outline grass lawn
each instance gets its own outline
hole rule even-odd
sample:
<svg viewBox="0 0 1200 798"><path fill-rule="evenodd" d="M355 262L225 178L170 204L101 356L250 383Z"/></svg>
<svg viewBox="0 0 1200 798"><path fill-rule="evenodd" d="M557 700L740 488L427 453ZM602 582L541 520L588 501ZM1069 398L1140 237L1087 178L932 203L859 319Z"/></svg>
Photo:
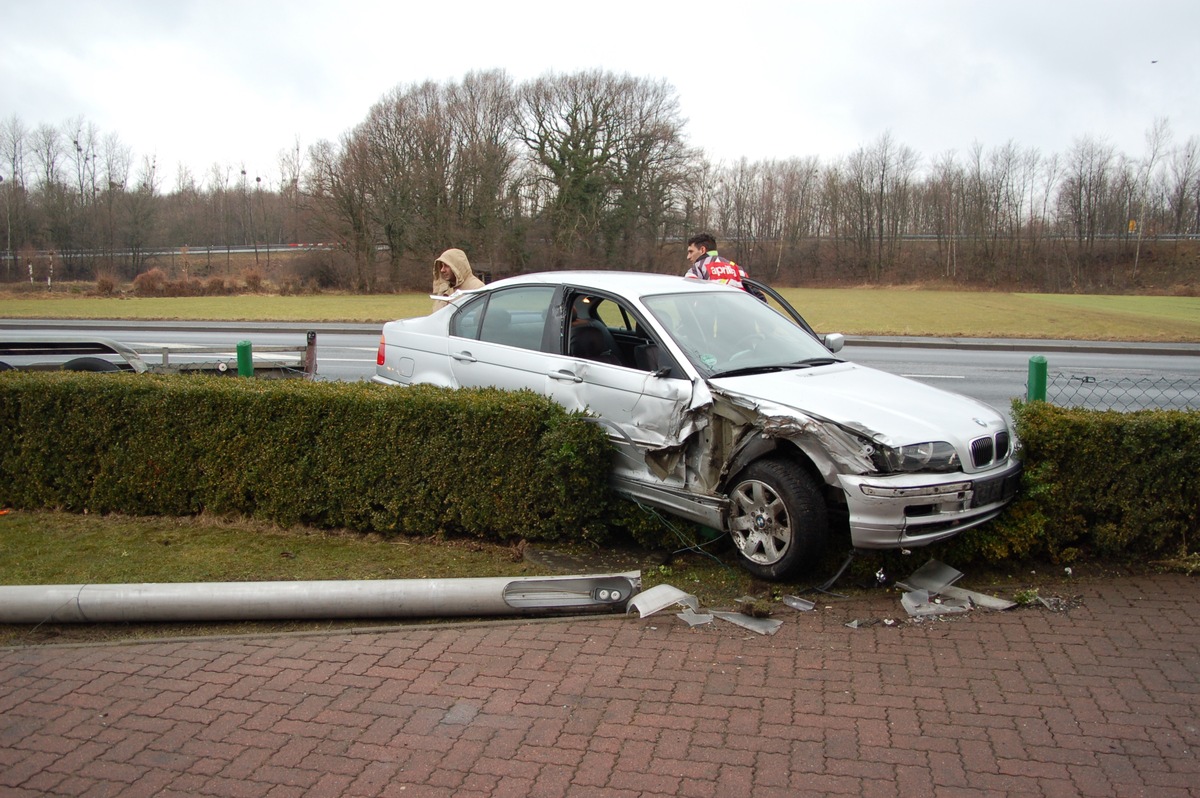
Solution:
<svg viewBox="0 0 1200 798"><path fill-rule="evenodd" d="M810 289L800 288L781 291L818 330L853 335L900 335L950 337L993 337L1178 342L1200 341L1200 297L1074 295L863 288ZM272 321L355 322L376 323L428 313L432 302L426 294L349 295L327 294L309 296L239 295L223 297L145 298L112 298L92 297L66 290L54 293L0 293L0 318Z"/></svg>

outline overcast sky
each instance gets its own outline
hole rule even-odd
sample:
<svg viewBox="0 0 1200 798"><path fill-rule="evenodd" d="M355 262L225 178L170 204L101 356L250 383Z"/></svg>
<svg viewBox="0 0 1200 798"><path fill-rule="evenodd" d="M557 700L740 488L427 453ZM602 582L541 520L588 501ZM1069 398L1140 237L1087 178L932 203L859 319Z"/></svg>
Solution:
<svg viewBox="0 0 1200 798"><path fill-rule="evenodd" d="M81 117L130 147L137 161L155 155L164 191L172 188L181 162L202 182L216 164L276 180L280 152L339 137L365 118L371 106L398 84L459 81L468 71L501 68L517 83L541 75L599 68L670 83L678 93L689 142L719 161L817 156L826 163L876 141L886 132L927 161L952 149L964 156L976 141L989 149L1011 141L1021 147L1065 155L1076 139L1089 135L1136 159L1145 153L1145 134L1158 117L1167 117L1176 144L1200 133L1200 3L1195 0L938 0L872 0L774 3L734 0L719 2L494 2L363 0L105 0L0 0L0 121L16 117L29 129Z"/></svg>

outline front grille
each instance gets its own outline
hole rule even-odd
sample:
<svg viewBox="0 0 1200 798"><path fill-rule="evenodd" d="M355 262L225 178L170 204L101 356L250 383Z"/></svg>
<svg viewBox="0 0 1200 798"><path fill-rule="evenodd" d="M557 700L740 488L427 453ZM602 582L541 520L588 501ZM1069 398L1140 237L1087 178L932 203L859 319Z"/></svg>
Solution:
<svg viewBox="0 0 1200 798"><path fill-rule="evenodd" d="M992 437L982 437L972 441L970 445L972 459L972 463L975 468L980 468L990 464L995 458L995 445Z"/></svg>
<svg viewBox="0 0 1200 798"><path fill-rule="evenodd" d="M1010 447L1010 436L1009 431L1005 430L998 433L995 438L996 444L995 448L996 452L996 459L1002 459L1008 456Z"/></svg>

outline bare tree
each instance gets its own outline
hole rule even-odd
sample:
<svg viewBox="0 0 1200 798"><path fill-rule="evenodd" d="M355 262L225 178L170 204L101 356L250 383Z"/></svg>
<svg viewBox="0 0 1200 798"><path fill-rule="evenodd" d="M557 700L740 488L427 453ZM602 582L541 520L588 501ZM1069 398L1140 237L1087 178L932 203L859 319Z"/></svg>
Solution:
<svg viewBox="0 0 1200 798"><path fill-rule="evenodd" d="M393 286L399 284L402 258L409 249L420 245L418 239L441 241L445 235L446 176L448 172L452 138L438 86L428 82L417 86L396 88L372 108L366 120L353 132L349 150L355 157L343 161L344 166L356 166L362 173L351 179L351 183L362 182L364 210L380 231L389 251L389 280Z"/></svg>
<svg viewBox="0 0 1200 798"><path fill-rule="evenodd" d="M1101 230L1101 219L1112 177L1111 171L1114 152L1113 147L1088 136L1076 140L1068 155L1062 190L1059 194L1059 214L1072 234L1076 244L1076 269L1071 277L1073 285L1077 285L1082 275L1082 267L1087 258L1093 253L1096 239Z"/></svg>
<svg viewBox="0 0 1200 798"><path fill-rule="evenodd" d="M939 263L944 263L942 275L953 280L958 277L958 251L957 247L963 215L960 205L964 196L964 174L962 168L957 164L955 151L951 150L938 157L934 162L934 171L927 192L927 202L931 206L928 222L937 240Z"/></svg>
<svg viewBox="0 0 1200 798"><path fill-rule="evenodd" d="M134 190L124 193L126 238L125 243L131 254L131 266L134 274L139 273L143 267L147 249L157 243L154 239L155 223L159 205L157 201L159 185L156 163L152 157L143 157L142 164L136 177Z"/></svg>
<svg viewBox="0 0 1200 798"><path fill-rule="evenodd" d="M28 132L19 118L14 114L0 125L0 155L6 168L6 174L1 174L0 190L3 194L5 219L4 243L5 281L13 281L16 262L16 252L27 239L24 221L26 217L27 178L25 172L25 155L28 142Z"/></svg>
<svg viewBox="0 0 1200 798"><path fill-rule="evenodd" d="M873 279L880 280L884 272L895 266L903 234L905 232L910 209L910 183L917 164L917 155L908 146L894 144L889 130L878 139L870 154L870 167L872 171L873 195L875 206L873 213L876 227L876 252Z"/></svg>
<svg viewBox="0 0 1200 798"><path fill-rule="evenodd" d="M511 197L514 193L516 155L513 125L516 109L515 87L503 71L469 72L460 84L452 84L446 89L450 126L454 135L449 197L458 236L470 250L483 256L480 262L491 265L500 260L506 235L514 213Z"/></svg>
<svg viewBox="0 0 1200 798"><path fill-rule="evenodd" d="M1167 189L1167 200L1172 232L1177 235L1200 231L1200 210L1197 206L1196 197L1197 188L1200 184L1200 138L1192 136L1182 145L1172 151L1168 167L1170 177Z"/></svg>
<svg viewBox="0 0 1200 798"><path fill-rule="evenodd" d="M779 210L779 238L778 251L773 271L773 279L779 279L785 251L793 253L801 252L804 240L819 236L819 161L814 157L803 159L792 159L770 168L768 179L777 189L782 206ZM796 264L798 274L804 264L802 260Z"/></svg>
<svg viewBox="0 0 1200 798"><path fill-rule="evenodd" d="M725 247L730 255L740 260L748 260L750 243L756 238L755 221L755 207L761 200L760 179L760 163L741 158L735 165L718 170L715 206L717 227L728 242Z"/></svg>
<svg viewBox="0 0 1200 798"><path fill-rule="evenodd" d="M301 155L301 149L299 139L294 142L293 148L280 154L279 166L281 177L280 194L286 218L282 225L284 236L291 243L301 243L300 223L303 207L300 187L305 165Z"/></svg>
<svg viewBox="0 0 1200 798"><path fill-rule="evenodd" d="M374 292L375 285L376 230L369 207L373 164L366 152L367 148L361 135L346 134L337 148L323 139L309 149L310 170L307 174L305 190L314 203L315 221L352 257L355 271L353 283L356 289Z"/></svg>
<svg viewBox="0 0 1200 798"><path fill-rule="evenodd" d="M38 183L43 187L58 183L60 166L64 155L62 136L58 129L42 123L33 133L32 140L32 154L38 170Z"/></svg>
<svg viewBox="0 0 1200 798"><path fill-rule="evenodd" d="M1145 220L1145 208L1148 198L1150 183L1160 157L1171 139L1171 133L1168 120L1163 116L1155 120L1152 126L1145 134L1146 144L1146 154L1139 170L1137 190L1138 194L1137 240L1131 278L1136 282Z"/></svg>
<svg viewBox="0 0 1200 798"><path fill-rule="evenodd" d="M872 265L873 245L875 230L882 222L876 219L877 204L874 186L875 171L870 152L864 147L860 147L845 160L843 193L845 200L843 218L843 228L852 245L855 258L849 265L856 270L862 269L868 278L874 278L876 273Z"/></svg>

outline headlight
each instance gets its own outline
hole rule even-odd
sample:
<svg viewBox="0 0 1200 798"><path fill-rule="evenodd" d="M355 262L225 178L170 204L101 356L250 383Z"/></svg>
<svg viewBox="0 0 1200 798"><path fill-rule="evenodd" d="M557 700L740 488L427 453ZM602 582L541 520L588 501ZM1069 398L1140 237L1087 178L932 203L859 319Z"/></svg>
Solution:
<svg viewBox="0 0 1200 798"><path fill-rule="evenodd" d="M942 441L934 441L897 447L877 446L873 458L880 471L884 473L949 472L961 470L961 463L957 451L950 443Z"/></svg>

